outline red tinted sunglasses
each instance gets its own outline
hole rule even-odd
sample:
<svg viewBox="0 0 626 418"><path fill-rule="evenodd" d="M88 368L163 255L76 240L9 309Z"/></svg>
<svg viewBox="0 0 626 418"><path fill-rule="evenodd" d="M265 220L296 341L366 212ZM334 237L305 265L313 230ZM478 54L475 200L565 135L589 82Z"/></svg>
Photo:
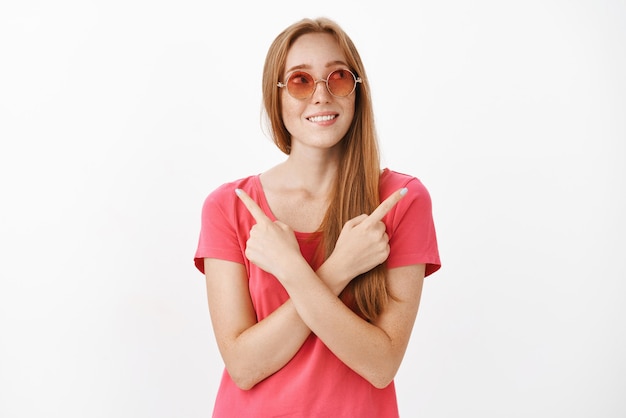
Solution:
<svg viewBox="0 0 626 418"><path fill-rule="evenodd" d="M302 71L295 71L290 74L285 83L280 82L276 83L279 88L287 87L288 94L297 99L305 99L311 97L315 90L317 83L321 82L325 82L327 89L333 96L340 97L345 97L349 95L355 90L357 83L362 83L362 79L355 76L349 69L339 69L332 72L324 79L315 80L313 76L306 72Z"/></svg>

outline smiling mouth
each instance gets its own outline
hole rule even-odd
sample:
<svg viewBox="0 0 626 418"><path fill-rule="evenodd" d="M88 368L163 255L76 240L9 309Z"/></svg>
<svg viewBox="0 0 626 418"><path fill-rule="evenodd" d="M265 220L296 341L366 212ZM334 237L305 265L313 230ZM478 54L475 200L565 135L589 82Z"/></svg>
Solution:
<svg viewBox="0 0 626 418"><path fill-rule="evenodd" d="M315 116L308 118L307 119L312 122L323 122L332 120L336 118L338 116L336 115L326 115L322 116Z"/></svg>

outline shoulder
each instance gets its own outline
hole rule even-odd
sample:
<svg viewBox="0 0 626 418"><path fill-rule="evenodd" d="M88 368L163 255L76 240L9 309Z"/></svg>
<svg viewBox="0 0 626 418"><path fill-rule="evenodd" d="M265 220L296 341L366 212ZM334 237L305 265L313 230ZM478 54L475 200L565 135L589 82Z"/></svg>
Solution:
<svg viewBox="0 0 626 418"><path fill-rule="evenodd" d="M257 193L258 175L247 176L230 182L224 183L216 188L208 194L204 201L203 208L203 212L205 214L218 211L224 214L234 213L238 207L238 202L239 200L235 193L235 189L242 189L252 196Z"/></svg>
<svg viewBox="0 0 626 418"><path fill-rule="evenodd" d="M409 191L410 195L416 198L421 198L430 201L430 196L427 188L418 178L412 175L403 173L386 168L382 172L380 178L380 183L379 187L380 199L382 201L396 190L406 187Z"/></svg>
<svg viewBox="0 0 626 418"><path fill-rule="evenodd" d="M258 181L258 175L247 176L230 182L224 183L210 192L205 201L216 202L221 202L225 201L236 200L235 189L242 189L249 194L256 189L256 185Z"/></svg>
<svg viewBox="0 0 626 418"><path fill-rule="evenodd" d="M427 189L424 185L417 177L391 170L386 169L381 173L380 186L380 200L382 201L394 192L402 188L407 188L408 192L387 214L384 219L390 234L396 231L399 225L412 225L410 229L414 228L416 223L430 222L432 218L432 203L430 195Z"/></svg>

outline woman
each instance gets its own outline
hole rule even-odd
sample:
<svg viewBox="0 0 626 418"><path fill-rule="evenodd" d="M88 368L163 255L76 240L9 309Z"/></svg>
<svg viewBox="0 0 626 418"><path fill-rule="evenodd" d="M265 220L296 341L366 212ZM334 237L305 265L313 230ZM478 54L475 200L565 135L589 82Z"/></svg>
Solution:
<svg viewBox="0 0 626 418"><path fill-rule="evenodd" d="M205 275L209 307L214 332L225 366L214 409L214 417L397 417L398 410L393 380L404 355L418 309L424 277L436 271L440 265L429 194L418 179L380 167L368 82L359 54L350 39L338 25L328 19L302 20L285 29L273 42L267 54L263 76L264 103L274 141L287 156L286 160L265 172L223 185L208 195L203 208L201 233L194 263Z"/></svg>

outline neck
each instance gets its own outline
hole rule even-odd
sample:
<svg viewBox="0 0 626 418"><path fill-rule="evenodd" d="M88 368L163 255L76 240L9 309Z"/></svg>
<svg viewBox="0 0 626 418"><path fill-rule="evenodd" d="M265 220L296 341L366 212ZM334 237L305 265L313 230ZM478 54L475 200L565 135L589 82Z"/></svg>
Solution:
<svg viewBox="0 0 626 418"><path fill-rule="evenodd" d="M331 192L336 178L339 161L339 149L325 150L298 149L292 151L288 158L282 163L267 172L262 176L267 180L268 186L272 185L284 191L289 191L302 193L312 198L319 198L326 199Z"/></svg>
<svg viewBox="0 0 626 418"><path fill-rule="evenodd" d="M337 172L339 158L326 155L322 157L313 157L309 155L305 156L296 154L291 154L283 164L284 172L287 186L306 191L312 195L323 196L328 196L333 187Z"/></svg>

